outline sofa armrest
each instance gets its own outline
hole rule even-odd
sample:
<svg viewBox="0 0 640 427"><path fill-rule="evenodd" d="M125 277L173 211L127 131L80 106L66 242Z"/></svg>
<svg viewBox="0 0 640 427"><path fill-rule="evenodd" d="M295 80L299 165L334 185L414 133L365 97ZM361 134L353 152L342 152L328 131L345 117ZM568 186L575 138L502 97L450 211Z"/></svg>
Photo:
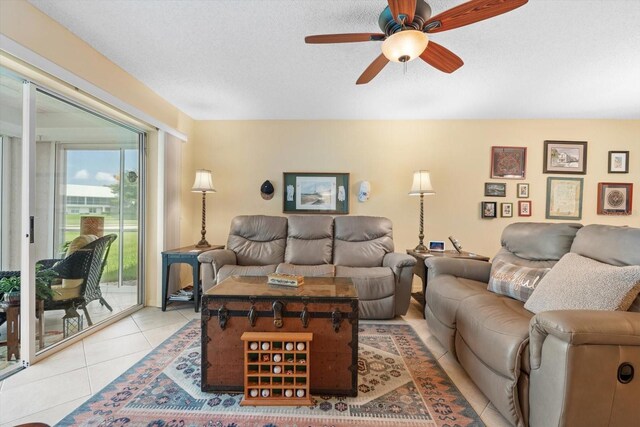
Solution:
<svg viewBox="0 0 640 427"><path fill-rule="evenodd" d="M399 277L403 268L413 268L416 263L416 259L413 257L407 254L392 252L385 255L383 259L383 267L388 267L392 269L397 278Z"/></svg>
<svg viewBox="0 0 640 427"><path fill-rule="evenodd" d="M416 263L416 259L408 254L392 252L385 255L383 259L383 267L388 267L393 271L395 278L395 315L405 315L410 305L412 284L413 278L413 269Z"/></svg>
<svg viewBox="0 0 640 427"><path fill-rule="evenodd" d="M635 425L640 417L640 405L636 404L640 388L640 313L614 311L565 310L542 312L532 318L530 325L529 420L529 426L614 425L618 426ZM633 368L635 375L631 374Z"/></svg>
<svg viewBox="0 0 640 427"><path fill-rule="evenodd" d="M203 292L216 284L216 277L217 279L219 269L225 265L233 265L237 264L236 253L228 249L215 249L201 253L198 257L198 261L202 264L202 288Z"/></svg>
<svg viewBox="0 0 640 427"><path fill-rule="evenodd" d="M425 264L428 269L428 281L439 275L451 275L457 277L464 278L481 282L488 283L491 269L491 263L484 261L469 259L430 257L425 260Z"/></svg>
<svg viewBox="0 0 640 427"><path fill-rule="evenodd" d="M533 317L530 323L530 356L532 369L537 369L541 366L542 350L546 338L551 335L568 344L576 346L581 345L623 345L640 346L640 313L615 311L575 310L544 311Z"/></svg>

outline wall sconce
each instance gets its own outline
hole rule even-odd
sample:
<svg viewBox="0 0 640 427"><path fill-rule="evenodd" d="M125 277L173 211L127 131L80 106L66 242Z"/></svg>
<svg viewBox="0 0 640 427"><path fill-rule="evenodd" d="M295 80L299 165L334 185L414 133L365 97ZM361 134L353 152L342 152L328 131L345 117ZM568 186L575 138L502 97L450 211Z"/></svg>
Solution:
<svg viewBox="0 0 640 427"><path fill-rule="evenodd" d="M367 201L370 197L371 189L371 185L369 181L362 181L360 184L359 188L358 197L359 202L363 202Z"/></svg>
<svg viewBox="0 0 640 427"><path fill-rule="evenodd" d="M213 186L211 171L209 170L200 169L196 171L194 183L191 192L202 192L202 219L201 240L196 245L197 248L204 248L212 246L207 241L205 237L206 233L206 193L210 193L217 192Z"/></svg>

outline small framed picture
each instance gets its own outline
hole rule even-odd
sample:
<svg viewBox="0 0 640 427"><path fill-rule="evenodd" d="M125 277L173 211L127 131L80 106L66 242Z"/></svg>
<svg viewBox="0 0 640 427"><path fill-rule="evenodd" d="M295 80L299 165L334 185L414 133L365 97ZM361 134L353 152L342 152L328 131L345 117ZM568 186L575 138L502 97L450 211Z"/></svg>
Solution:
<svg viewBox="0 0 640 427"><path fill-rule="evenodd" d="M518 216L523 217L528 217L532 215L532 202L528 200L523 200L518 202L518 210L519 208Z"/></svg>
<svg viewBox="0 0 640 427"><path fill-rule="evenodd" d="M544 141L544 158L543 173L566 174L586 174L587 164L587 142L555 141Z"/></svg>
<svg viewBox="0 0 640 427"><path fill-rule="evenodd" d="M500 183L488 182L484 184L484 196L495 197L506 197L506 183Z"/></svg>
<svg viewBox="0 0 640 427"><path fill-rule="evenodd" d="M482 202L481 205L481 217L484 218L496 218L497 215L496 211L497 207L497 203L495 202L490 202L486 201L488 202Z"/></svg>
<svg viewBox="0 0 640 427"><path fill-rule="evenodd" d="M513 207L513 203L502 203L500 204L501 210L501 217L508 218L513 217L513 210L512 212Z"/></svg>
<svg viewBox="0 0 640 427"><path fill-rule="evenodd" d="M597 214L602 215L631 215L632 211L632 205L633 183L598 183L598 197Z"/></svg>
<svg viewBox="0 0 640 427"><path fill-rule="evenodd" d="M434 252L444 252L445 250L445 242L443 241L429 241L428 244L429 251Z"/></svg>
<svg viewBox="0 0 640 427"><path fill-rule="evenodd" d="M491 151L491 179L498 179L503 178L510 179L525 179L526 157L526 147L514 147L492 146Z"/></svg>
<svg viewBox="0 0 640 427"><path fill-rule="evenodd" d="M608 173L629 173L629 151L609 151L608 164Z"/></svg>
<svg viewBox="0 0 640 427"><path fill-rule="evenodd" d="M521 183L517 184L517 197L520 198L528 198L529 196L529 184L527 183Z"/></svg>

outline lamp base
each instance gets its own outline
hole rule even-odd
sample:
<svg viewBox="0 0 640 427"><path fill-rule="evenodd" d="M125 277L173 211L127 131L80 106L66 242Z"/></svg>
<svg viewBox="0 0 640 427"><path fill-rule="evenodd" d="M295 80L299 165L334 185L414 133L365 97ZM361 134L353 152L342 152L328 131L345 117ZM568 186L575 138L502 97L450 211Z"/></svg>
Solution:
<svg viewBox="0 0 640 427"><path fill-rule="evenodd" d="M212 246L205 240L207 239L202 239L202 240L198 242L195 246L197 248L207 248Z"/></svg>
<svg viewBox="0 0 640 427"><path fill-rule="evenodd" d="M415 252L420 253L424 253L429 252L428 248L424 245L425 244L419 243L414 249Z"/></svg>

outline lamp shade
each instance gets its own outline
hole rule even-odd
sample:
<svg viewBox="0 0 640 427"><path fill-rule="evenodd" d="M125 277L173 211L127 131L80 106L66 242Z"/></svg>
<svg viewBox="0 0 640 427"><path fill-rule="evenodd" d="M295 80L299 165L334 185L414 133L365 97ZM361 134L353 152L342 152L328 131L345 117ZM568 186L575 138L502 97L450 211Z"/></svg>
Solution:
<svg viewBox="0 0 640 427"><path fill-rule="evenodd" d="M426 49L429 40L427 34L417 30L404 30L393 34L384 41L382 45L382 52L387 59L394 62L408 62L418 57Z"/></svg>
<svg viewBox="0 0 640 427"><path fill-rule="evenodd" d="M431 183L429 171L420 170L415 172L413 176L413 182L411 190L408 195L417 195L424 194L428 195L435 194Z"/></svg>
<svg viewBox="0 0 640 427"><path fill-rule="evenodd" d="M196 172L194 183L192 187L192 192L217 192L213 186L211 170L198 169Z"/></svg>

